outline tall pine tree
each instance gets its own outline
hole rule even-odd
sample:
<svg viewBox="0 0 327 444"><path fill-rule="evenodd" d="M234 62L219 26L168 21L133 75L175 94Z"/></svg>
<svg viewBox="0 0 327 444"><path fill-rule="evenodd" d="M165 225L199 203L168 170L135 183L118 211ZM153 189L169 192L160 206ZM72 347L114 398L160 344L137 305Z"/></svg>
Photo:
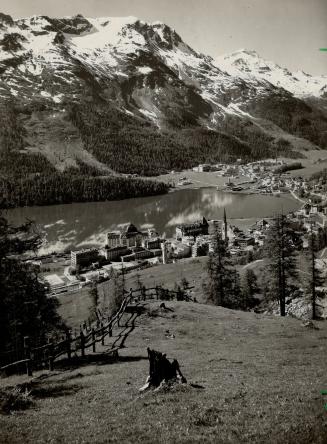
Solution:
<svg viewBox="0 0 327 444"><path fill-rule="evenodd" d="M270 295L279 301L280 311L281 316L286 316L286 299L291 293L294 286L294 281L297 277L296 260L296 252L299 241L297 233L289 220L283 214L277 216L272 223L271 227L267 236L265 244L266 253L269 262L268 269L271 285Z"/></svg>
<svg viewBox="0 0 327 444"><path fill-rule="evenodd" d="M23 253L37 249L40 243L40 238L33 228L33 224L29 222L18 227L11 226L5 218L0 215L0 341L0 354L8 350L15 351L18 355L23 343L24 336L29 336L32 344L43 344L49 334L64 326L57 312L58 303L56 299L47 297L44 285L40 282L37 269L21 259Z"/></svg>
<svg viewBox="0 0 327 444"><path fill-rule="evenodd" d="M259 290L257 282L257 277L253 270L248 268L247 268L243 276L242 277L241 283L243 300L244 308L253 308L257 303L257 301L255 297L255 294L257 294Z"/></svg>
<svg viewBox="0 0 327 444"><path fill-rule="evenodd" d="M322 277L321 272L317 267L316 258L316 253L319 247L319 241L313 230L313 226L311 225L310 235L309 240L309 249L308 253L309 263L309 276L307 280L306 292L311 302L312 312L312 318L313 320L317 319L317 298L319 294L319 290L317 287L321 286L324 281Z"/></svg>
<svg viewBox="0 0 327 444"><path fill-rule="evenodd" d="M209 254L207 267L208 275L208 282L204 285L208 300L209 301L215 304L229 308L240 308L240 293L239 276L234 267L232 267L226 242L222 237L221 232L217 231L215 235L213 252Z"/></svg>

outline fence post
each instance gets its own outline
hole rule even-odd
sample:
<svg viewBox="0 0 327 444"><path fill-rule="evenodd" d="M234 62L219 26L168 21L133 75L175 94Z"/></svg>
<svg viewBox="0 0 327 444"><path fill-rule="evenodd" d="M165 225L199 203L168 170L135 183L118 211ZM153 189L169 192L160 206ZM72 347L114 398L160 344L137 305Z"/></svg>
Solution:
<svg viewBox="0 0 327 444"><path fill-rule="evenodd" d="M48 346L49 354L49 371L53 371L54 367L54 347L53 343L49 343L49 348Z"/></svg>
<svg viewBox="0 0 327 444"><path fill-rule="evenodd" d="M156 296L157 301L159 298L159 290L157 284L155 288Z"/></svg>
<svg viewBox="0 0 327 444"><path fill-rule="evenodd" d="M100 324L101 326L101 343L103 347L105 344L104 327L102 320Z"/></svg>
<svg viewBox="0 0 327 444"><path fill-rule="evenodd" d="M109 327L109 337L112 337L112 323L110 320L109 325L108 329Z"/></svg>
<svg viewBox="0 0 327 444"><path fill-rule="evenodd" d="M71 335L70 331L67 331L66 335L67 349L67 354L68 360L71 360Z"/></svg>
<svg viewBox="0 0 327 444"><path fill-rule="evenodd" d="M29 336L25 336L24 339L24 354L26 359L28 359L28 361L26 363L26 371L28 376L33 376L32 363L31 355L30 338Z"/></svg>
<svg viewBox="0 0 327 444"><path fill-rule="evenodd" d="M96 350L95 335L95 331L93 327L92 328L91 332L92 344L92 350L95 354Z"/></svg>
<svg viewBox="0 0 327 444"><path fill-rule="evenodd" d="M80 333L80 337L81 349L81 356L84 357L85 357L85 339L83 331L81 329Z"/></svg>

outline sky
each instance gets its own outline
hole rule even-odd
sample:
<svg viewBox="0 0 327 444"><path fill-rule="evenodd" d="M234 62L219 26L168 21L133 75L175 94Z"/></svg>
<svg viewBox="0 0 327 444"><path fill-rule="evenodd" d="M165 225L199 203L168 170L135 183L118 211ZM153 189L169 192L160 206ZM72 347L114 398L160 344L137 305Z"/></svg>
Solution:
<svg viewBox="0 0 327 444"><path fill-rule="evenodd" d="M327 75L327 52L319 51L320 48L327 48L327 0L0 0L0 11L10 15L14 18L28 17L32 15L48 15L52 17L59 17L73 15L80 13L87 17L120 16L135 16L147 22L160 21L174 28L188 44L196 50L214 57L241 49L256 50L261 56L293 71L301 70L314 75Z"/></svg>

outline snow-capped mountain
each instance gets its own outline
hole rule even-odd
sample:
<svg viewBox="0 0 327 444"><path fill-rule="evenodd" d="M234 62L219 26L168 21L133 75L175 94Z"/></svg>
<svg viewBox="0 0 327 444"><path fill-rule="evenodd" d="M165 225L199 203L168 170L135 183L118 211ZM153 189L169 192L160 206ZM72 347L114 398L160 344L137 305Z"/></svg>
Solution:
<svg viewBox="0 0 327 444"><path fill-rule="evenodd" d="M234 76L241 77L247 80L256 79L268 81L277 87L282 87L296 96L301 98L306 97L322 97L324 94L327 95L327 76L312 76L302 71L295 72L291 72L287 69L281 67L277 64L273 62L265 60L258 55L256 51L251 51L243 49L217 58L216 63L219 68L224 70Z"/></svg>
<svg viewBox="0 0 327 444"><path fill-rule="evenodd" d="M1 38L0 42L2 49L0 60L2 82L0 86L0 95L5 96L13 96L22 99L31 100L39 95L58 104L64 96L77 97L84 85L87 76L92 76L92 81L101 83L102 89L101 93L106 95L106 88L115 90L117 100L123 108L137 107L137 111L157 121L161 118L160 95L172 87L178 98L178 89L184 89L182 101L190 102L185 96L187 91L198 102L199 108L195 112L214 114L242 114L237 107L238 102L242 104L257 95L269 95L273 89L271 85L264 81L253 81L247 85L241 78L229 76L213 64L211 59L195 52L181 40L174 30L161 23L147 24L134 17L86 19L79 15L72 18L56 19L40 16L15 21L2 20ZM117 85L124 85L128 82L136 84L132 86L138 90L142 89L142 94L133 92L133 103L124 103L122 91L117 92ZM162 83L164 76L166 81L164 92ZM215 116L211 115L211 120L215 123Z"/></svg>
<svg viewBox="0 0 327 444"><path fill-rule="evenodd" d="M236 148L254 157L263 156L275 144L289 145L290 150L326 145L327 120L322 112L300 99L305 87L304 79L296 93L286 84L287 72L276 65L263 66L258 57L249 53L247 57L232 57L214 61L211 57L196 52L171 28L159 22L150 24L133 17L86 18L80 15L58 19L42 16L14 20L9 16L0 13L0 116L6 124L0 138L0 144L13 146L13 139L18 149L28 152L39 152L58 167L59 157L62 163L59 168L74 165L76 160L111 163L110 145L119 128L119 146L121 150L132 150L135 156L135 145L129 145L137 136L139 151L154 150L151 132L161 139L163 146L186 145L186 149L202 149L192 138L180 140L180 131L206 131L205 138L219 138L219 142L210 142L210 154L215 147L226 154ZM320 94L325 85L310 77L306 94ZM301 82L290 74L288 83ZM175 159L170 156L169 165L173 168ZM91 131L97 131L97 137L93 136ZM280 86L275 80L280 77Z"/></svg>

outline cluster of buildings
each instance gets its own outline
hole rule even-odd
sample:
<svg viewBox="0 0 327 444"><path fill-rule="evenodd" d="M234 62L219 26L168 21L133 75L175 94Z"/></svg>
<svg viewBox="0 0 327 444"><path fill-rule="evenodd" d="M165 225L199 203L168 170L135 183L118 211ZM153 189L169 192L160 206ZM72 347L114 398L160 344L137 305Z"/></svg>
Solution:
<svg viewBox="0 0 327 444"><path fill-rule="evenodd" d="M312 204L308 202L302 206L302 208L295 212L288 215L288 216L302 223L303 226L306 231L310 232L312 230L317 232L321 229L325 229L327 226L327 207L322 207L316 204Z"/></svg>
<svg viewBox="0 0 327 444"><path fill-rule="evenodd" d="M245 232L232 225L228 225L227 233L230 250L231 255L239 255L247 251L251 251L255 248L263 246L268 231L271 226L271 219L260 219ZM315 204L305 203L299 210L286 214L287 219L296 223L300 223L300 229L302 234L303 248L305 248L308 244L308 239L312 230L317 236L321 230L326 230L327 226L327 207L323 208Z"/></svg>
<svg viewBox="0 0 327 444"><path fill-rule="evenodd" d="M257 241L255 235L251 233L245 233L237 227L227 222L226 212L224 212L223 220L208 220L204 219L188 224L184 224L176 227L176 240L170 242L172 257L176 257L176 244L179 243L188 248L183 251L185 258L186 255L194 257L207 255L214 250L215 234L219 231L223 240L227 241L232 255L242 251L251 250ZM182 248L179 246L177 259L181 256Z"/></svg>
<svg viewBox="0 0 327 444"><path fill-rule="evenodd" d="M225 217L224 221L218 220L207 220L204 216L201 220L186 224L181 224L176 227L175 238L167 240L159 236L157 232L152 228L145 231L140 231L134 224L129 224L120 230L109 232L107 233L105 246L101 248L91 248L71 252L71 267L76 270L84 268L88 268L93 265L98 268L112 262L121 262L125 263L135 261L143 261L155 258L160 258L163 263L182 258L208 255L213 249L214 235L217 230L221 230L223 238L227 238L228 225Z"/></svg>
<svg viewBox="0 0 327 444"><path fill-rule="evenodd" d="M192 169L195 172L217 172L218 175L223 176L231 176L240 174L239 169L239 167L242 161L242 159L238 159L236 165L227 164L223 163L218 163L214 165L208 164L200 164Z"/></svg>
<svg viewBox="0 0 327 444"><path fill-rule="evenodd" d="M128 224L121 229L107 233L105 246L99 249L93 248L71 252L71 266L75 268L82 267L87 267L95 263L106 264L113 262L135 262L158 258L164 263L188 257L194 257L208 255L213 249L215 233L219 230L227 242L232 255L241 255L263 245L269 225L269 220L265 219L258 221L251 227L245 231L227 222L226 214L225 212L223 220L207 220L204 216L201 220L177 225L174 239L164 239L152 228L142 232L132 223ZM217 171L219 175L227 175L229 179L226 187L231 189L235 186L229 178L241 175L247 176L250 180L246 183L255 182L254 190L261 193L272 193L277 195L281 192L290 192L300 200L303 195L307 195L307 200L298 211L288 214L287 217L302 224L304 233L312 229L317 232L327 227L327 206L321 205L322 200L327 202L327 184L313 183L300 177L295 177L285 174L275 174L274 170L278 164L274 161L266 161L243 164L240 159L235 165L222 164L212 165L202 164L195 168L196 171Z"/></svg>
<svg viewBox="0 0 327 444"><path fill-rule="evenodd" d="M146 231L140 231L135 225L130 223L125 226L121 229L116 231L108 232L106 236L106 242L105 246L99 249L93 248L75 251L71 251L71 266L75 268L82 267L87 267L93 264L101 264L118 261L127 262L141 260L163 255L161 246L164 240L159 237L155 230L151 228Z"/></svg>
<svg viewBox="0 0 327 444"><path fill-rule="evenodd" d="M132 262L140 262L159 257L161 262L165 263L189 257L205 256L214 250L215 234L219 231L223 239L227 241L232 254L238 254L243 251L251 250L256 245L262 244L264 237L260 228L268 228L269 224L265 221L258 222L255 230L249 230L246 234L237 227L227 222L226 212L222 220L208 220L204 217L200 220L189 223L180 224L176 226L175 237L171 239L161 238L155 230L139 231L135 225L129 224L120 230L107 233L105 246L101 248L92 248L71 252L71 266L75 269L87 268L95 264L97 268L113 262L127 263Z"/></svg>
<svg viewBox="0 0 327 444"><path fill-rule="evenodd" d="M265 194L272 194L283 193L287 192L292 191L298 194L303 192L305 193L309 191L309 186L307 181L300 177L292 177L285 174L279 175L274 174L271 172L265 174L264 177L260 177L256 179L256 185L255 187L256 191Z"/></svg>
<svg viewBox="0 0 327 444"><path fill-rule="evenodd" d="M124 262L146 259L157 256L161 256L161 243L164 241L158 235L156 231L151 228L146 231L139 231L134 224L128 224L123 229L107 233L107 241L105 246L102 250L103 255L107 261L116 261L120 259Z"/></svg>
<svg viewBox="0 0 327 444"><path fill-rule="evenodd" d="M241 256L247 253L263 246L266 237L271 225L271 219L263 219L259 220L245 231L227 221L225 212L223 220L207 220L206 218L187 224L182 224L176 227L176 234L175 239L163 242L166 250L166 255L162 261L169 260L179 259L192 256L193 257L208 255L214 249L214 241L217 230L221 232L222 238L226 240L230 252L232 256ZM287 214L287 218L296 222L300 222L303 234L303 244L305 247L307 235L312 230L317 233L322 229L327 228L327 208L322 208L314 204L306 203L297 211Z"/></svg>
<svg viewBox="0 0 327 444"><path fill-rule="evenodd" d="M242 163L242 159L238 159L235 163L231 164L225 163L218 163L214 165L206 164L200 164L192 169L196 172L215 172L217 176L226 177L226 181L224 186L216 188L226 191L238 192L247 190L247 193L273 194L278 196L280 193L289 192L293 192L301 196L308 193L313 194L320 194L324 191L327 199L327 191L325 187L320 184L311 185L310 181L306 180L301 177L295 177L286 172L282 173L283 168L287 165L283 160L265 160L246 163ZM186 185L191 183L187 177L181 177L177 185ZM244 181L240 181L243 177Z"/></svg>
<svg viewBox="0 0 327 444"><path fill-rule="evenodd" d="M207 164L201 164L193 168L193 172L217 172L218 175L223 176L227 176L231 177L242 176L257 178L262 174L284 164L283 161L269 160L258 161L246 163L243 163L241 158L238 158L234 164L227 163Z"/></svg>
<svg viewBox="0 0 327 444"><path fill-rule="evenodd" d="M224 240L227 236L227 225L226 214L223 220L208 220L204 217L200 220L195 221L191 223L187 223L176 226L175 238L170 240L166 240L163 246L163 262L190 257L204 256L209 254L213 250L214 246L215 232L220 231Z"/></svg>

